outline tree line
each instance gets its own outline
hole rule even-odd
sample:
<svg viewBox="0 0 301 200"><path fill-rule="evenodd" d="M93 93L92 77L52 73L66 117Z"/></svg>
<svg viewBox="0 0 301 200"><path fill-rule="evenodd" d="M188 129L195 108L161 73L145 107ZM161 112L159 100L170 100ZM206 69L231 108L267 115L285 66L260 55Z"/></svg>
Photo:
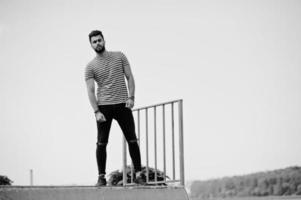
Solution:
<svg viewBox="0 0 301 200"><path fill-rule="evenodd" d="M301 195L301 167L295 166L282 169L271 171L255 173L247 175L230 177L226 177L218 179L214 179L205 181L194 181L191 185L191 197L202 198L202 199L211 198L220 198L240 196L240 197L251 196L267 196L271 195L275 196L292 195Z"/></svg>

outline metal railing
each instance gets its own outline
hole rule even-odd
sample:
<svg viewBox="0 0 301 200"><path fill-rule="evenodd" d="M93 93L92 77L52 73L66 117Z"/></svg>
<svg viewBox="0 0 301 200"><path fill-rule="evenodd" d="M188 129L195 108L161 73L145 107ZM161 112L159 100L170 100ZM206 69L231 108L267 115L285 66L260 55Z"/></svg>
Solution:
<svg viewBox="0 0 301 200"><path fill-rule="evenodd" d="M151 184L174 183L179 182L183 186L185 185L184 166L184 153L183 130L183 101L182 99L176 100L162 103L139 108L133 109L133 113L136 120L136 127L138 139L138 143L140 146L140 150L145 150L144 154L145 158L146 168L146 183ZM132 164L131 171L131 183L127 183L126 166L127 168L127 148L126 141L127 140L123 139L123 186L132 185L133 183L133 176L134 170ZM162 143L162 157L164 178L163 182L162 180L158 181L158 176L157 172L158 168L158 144L160 140ZM154 149L153 150L154 173L154 181L149 181L150 157L150 148ZM171 162L171 167L172 175L169 179L171 180L166 180L167 172L167 157ZM171 158L167 156L167 142L171 142ZM176 143L175 145L176 137L178 140L178 164L176 167ZM166 141L167 126L169 127L169 131L171 134L171 141ZM180 169L179 170L179 176L177 180L176 176L176 168ZM151 136L154 142L151 148L150 141ZM170 115L168 118L166 112L170 111ZM162 142L157 135L161 134ZM158 121L159 117L161 120L160 127ZM152 113L153 119L149 119ZM176 117L179 120L176 123ZM142 137L144 141L142 144ZM144 128L144 131L140 130ZM178 128L175 127L176 124ZM158 128L161 128L159 131ZM167 117L169 120L168 122ZM143 158L142 161L143 164Z"/></svg>

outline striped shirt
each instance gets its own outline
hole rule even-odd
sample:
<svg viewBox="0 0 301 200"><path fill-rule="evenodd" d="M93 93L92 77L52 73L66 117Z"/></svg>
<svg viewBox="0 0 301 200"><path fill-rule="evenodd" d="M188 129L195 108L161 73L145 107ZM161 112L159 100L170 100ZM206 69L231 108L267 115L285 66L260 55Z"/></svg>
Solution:
<svg viewBox="0 0 301 200"><path fill-rule="evenodd" d="M85 71L85 80L91 79L91 78L95 80L97 84L97 101L98 105L107 105L114 104L125 103L128 97L128 91L126 85L125 79L124 66L129 65L129 63L125 55L121 52L112 52L104 51L104 53L100 55L97 54L95 58L87 64Z"/></svg>

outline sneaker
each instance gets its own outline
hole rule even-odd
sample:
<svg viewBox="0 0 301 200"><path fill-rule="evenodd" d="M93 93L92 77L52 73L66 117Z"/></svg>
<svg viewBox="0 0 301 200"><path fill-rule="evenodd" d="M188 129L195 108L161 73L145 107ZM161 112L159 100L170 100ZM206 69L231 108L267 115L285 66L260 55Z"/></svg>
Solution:
<svg viewBox="0 0 301 200"><path fill-rule="evenodd" d="M142 177L142 173L141 172L137 172L136 175L135 179L134 180L135 183L141 185L145 185L146 183L145 179Z"/></svg>
<svg viewBox="0 0 301 200"><path fill-rule="evenodd" d="M102 186L106 186L107 182L105 177L103 176L99 176L98 179L96 186L98 187Z"/></svg>

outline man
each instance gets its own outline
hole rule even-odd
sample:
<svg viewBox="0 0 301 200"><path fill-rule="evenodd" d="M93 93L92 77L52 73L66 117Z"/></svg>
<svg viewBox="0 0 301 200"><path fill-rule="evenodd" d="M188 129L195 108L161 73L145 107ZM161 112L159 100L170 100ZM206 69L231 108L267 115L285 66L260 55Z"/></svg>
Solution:
<svg viewBox="0 0 301 200"><path fill-rule="evenodd" d="M131 158L133 162L136 175L135 182L138 183L142 183L141 170L141 161L140 150L137 142L137 138L135 132L135 125L131 109L134 105L135 84L129 63L125 55L121 52L111 52L106 50L105 45L105 41L102 32L98 30L94 30L89 35L89 39L91 46L95 51L96 55L94 59L87 64L85 71L85 77L89 100L94 112L96 118L98 135L97 140L97 144L96 155L99 175L96 186L106 186L106 181L105 177L106 171L106 159L107 157L106 148L108 141L111 124L113 119L117 121L127 141ZM95 81L97 84L97 99L95 95ZM126 86L125 77L127 81L127 85Z"/></svg>

